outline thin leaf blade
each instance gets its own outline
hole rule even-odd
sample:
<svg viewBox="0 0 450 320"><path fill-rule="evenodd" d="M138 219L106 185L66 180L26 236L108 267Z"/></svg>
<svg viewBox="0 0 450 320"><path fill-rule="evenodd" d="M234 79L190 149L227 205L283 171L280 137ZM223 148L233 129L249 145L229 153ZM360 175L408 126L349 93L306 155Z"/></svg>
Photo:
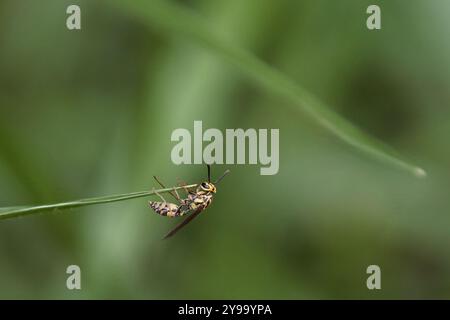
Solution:
<svg viewBox="0 0 450 320"><path fill-rule="evenodd" d="M157 193L167 193L173 190L181 189L184 187L175 187L169 188L147 191L143 191L121 194L99 197L82 199L73 201L51 204L32 206L9 207L5 208L0 208L0 220L9 219L36 213L58 211L58 212L63 210L81 207L108 203L122 201L154 195ZM185 186L188 188L192 188L196 186L196 184Z"/></svg>

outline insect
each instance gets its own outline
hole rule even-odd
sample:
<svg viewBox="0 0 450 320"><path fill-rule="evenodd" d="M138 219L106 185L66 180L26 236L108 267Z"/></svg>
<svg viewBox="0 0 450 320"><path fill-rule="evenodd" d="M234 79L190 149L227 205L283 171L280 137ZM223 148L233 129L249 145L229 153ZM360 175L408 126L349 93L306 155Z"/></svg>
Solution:
<svg viewBox="0 0 450 320"><path fill-rule="evenodd" d="M183 185L184 189L187 194L187 198L182 199L179 195L176 189L168 192L178 201L179 204L171 203L167 202L164 197L155 191L156 194L161 198L162 202L149 201L149 206L159 215L171 217L177 217L186 216L188 217L174 227L164 238L165 239L172 236L196 217L211 204L213 197L216 192L216 186L230 171L226 170L220 178L213 183L211 181L211 170L210 165L207 165L208 175L208 180L199 184L196 189L195 192L191 191ZM166 188L156 176L153 177L161 187Z"/></svg>

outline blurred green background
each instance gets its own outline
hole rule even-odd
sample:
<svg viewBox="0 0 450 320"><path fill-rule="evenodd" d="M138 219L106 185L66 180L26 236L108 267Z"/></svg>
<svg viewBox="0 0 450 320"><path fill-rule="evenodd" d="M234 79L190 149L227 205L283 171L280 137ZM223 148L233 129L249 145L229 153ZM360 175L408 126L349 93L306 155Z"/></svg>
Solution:
<svg viewBox="0 0 450 320"><path fill-rule="evenodd" d="M76 299L81 298L193 299L232 298L252 299L357 298L450 298L450 179L450 105L450 1L278 0L179 1L225 37L242 46L309 89L346 118L387 143L426 169L429 177L421 180L378 162L341 142L302 114L287 107L291 103L256 86L233 65L188 39L159 32L106 1L0 0L0 206L50 203L89 197L153 189L152 175L159 175L166 184L176 184L177 176L189 182L199 182L207 175L204 165L176 166L170 161L171 133L176 128L192 129L194 120L203 120L204 128L280 128L280 170L277 176L260 176L259 165L212 166L216 177L228 167L232 172L219 186L214 203L203 215L169 241L160 240L176 221L153 214L145 198L73 210L60 214L42 214L0 222L0 298ZM66 290L66 266L77 263L82 269L82 291ZM371 3L382 6L382 31L367 31L366 9ZM67 5L78 4L82 12L82 31L70 31L65 27ZM366 268L373 263L382 267L382 290L368 290Z"/></svg>

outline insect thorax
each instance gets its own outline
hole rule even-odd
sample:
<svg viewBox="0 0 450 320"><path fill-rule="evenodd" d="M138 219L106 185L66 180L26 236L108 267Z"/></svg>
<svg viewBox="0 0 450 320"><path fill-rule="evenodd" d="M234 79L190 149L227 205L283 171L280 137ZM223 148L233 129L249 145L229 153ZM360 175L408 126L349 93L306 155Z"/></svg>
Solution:
<svg viewBox="0 0 450 320"><path fill-rule="evenodd" d="M194 194L189 194L188 199L189 207L194 210L201 206L205 209L211 204L213 197L212 193L208 193L201 191Z"/></svg>

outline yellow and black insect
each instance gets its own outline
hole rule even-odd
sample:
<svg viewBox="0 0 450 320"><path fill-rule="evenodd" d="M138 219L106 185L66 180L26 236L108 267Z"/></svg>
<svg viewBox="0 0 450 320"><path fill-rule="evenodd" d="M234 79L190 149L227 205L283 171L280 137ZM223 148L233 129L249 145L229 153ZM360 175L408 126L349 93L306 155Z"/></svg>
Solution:
<svg viewBox="0 0 450 320"><path fill-rule="evenodd" d="M229 172L227 169L222 176L213 183L211 182L210 165L207 165L208 173L208 180L198 185L195 192L191 191L184 186L184 189L187 194L187 198L183 199L180 197L176 189L168 192L180 203L176 204L167 202L159 193L154 192L161 198L162 202L149 201L150 207L159 215L171 217L179 217L187 215L187 218L177 225L163 238L165 239L173 235L197 216L211 204L213 196L216 192L216 184L222 180ZM162 188L166 188L155 175L154 178Z"/></svg>

